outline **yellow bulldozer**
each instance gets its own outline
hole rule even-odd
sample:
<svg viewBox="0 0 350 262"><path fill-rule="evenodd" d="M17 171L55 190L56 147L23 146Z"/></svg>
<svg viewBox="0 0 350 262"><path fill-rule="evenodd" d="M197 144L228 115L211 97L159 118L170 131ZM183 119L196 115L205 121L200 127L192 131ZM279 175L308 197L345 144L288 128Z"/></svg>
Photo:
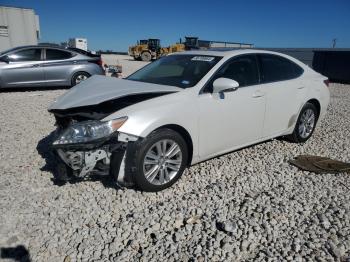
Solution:
<svg viewBox="0 0 350 262"><path fill-rule="evenodd" d="M169 53L179 52L188 50L199 49L198 38L199 37L185 37L185 40L182 44L182 40L180 37L180 42L169 46Z"/></svg>
<svg viewBox="0 0 350 262"><path fill-rule="evenodd" d="M136 45L132 46L129 47L129 52L128 50L129 55L133 57L135 60L150 61L154 59L158 59L161 56L165 55L169 52L168 48L161 47L160 44L160 40L158 39L149 39L147 40L140 40Z"/></svg>
<svg viewBox="0 0 350 262"><path fill-rule="evenodd" d="M150 61L154 59L157 59L162 56L172 53L179 52L187 50L199 49L198 42L198 37L185 37L184 44L180 38L180 42L172 45L168 47L161 47L159 39L155 39L141 40L134 46L130 46L128 51L129 55L133 57L135 60Z"/></svg>

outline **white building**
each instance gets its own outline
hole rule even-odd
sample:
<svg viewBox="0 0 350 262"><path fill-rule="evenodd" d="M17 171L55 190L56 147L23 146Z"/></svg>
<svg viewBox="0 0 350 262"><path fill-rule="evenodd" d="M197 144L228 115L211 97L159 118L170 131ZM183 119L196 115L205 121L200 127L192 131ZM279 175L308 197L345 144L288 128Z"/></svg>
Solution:
<svg viewBox="0 0 350 262"><path fill-rule="evenodd" d="M24 45L34 45L38 44L38 40L40 36L39 17L35 13L33 9L10 7L4 6L0 6L0 52L5 50L11 48Z"/></svg>
<svg viewBox="0 0 350 262"><path fill-rule="evenodd" d="M78 48L86 51L88 50L87 43L87 39L83 38L71 38L68 43L69 47Z"/></svg>

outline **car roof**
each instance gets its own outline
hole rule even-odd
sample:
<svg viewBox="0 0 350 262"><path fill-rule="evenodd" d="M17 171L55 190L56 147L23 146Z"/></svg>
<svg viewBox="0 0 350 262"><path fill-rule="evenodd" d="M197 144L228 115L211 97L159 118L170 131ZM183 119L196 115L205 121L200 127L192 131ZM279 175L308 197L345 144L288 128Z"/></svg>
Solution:
<svg viewBox="0 0 350 262"><path fill-rule="evenodd" d="M40 45L27 45L19 46L6 50L3 51L2 54L19 50L23 49L34 48L45 48L56 49L64 51L74 52L77 53L73 50L66 49L64 48L59 46L49 45L42 45L38 44Z"/></svg>
<svg viewBox="0 0 350 262"><path fill-rule="evenodd" d="M248 48L211 48L213 49L199 50L193 50L181 52L174 53L169 55L177 54L188 55L198 55L226 57L230 57L243 54L258 54L256 53L265 54L269 54L281 56L286 58L294 62L305 69L306 65L297 59L291 56L287 55L283 53L260 49Z"/></svg>
<svg viewBox="0 0 350 262"><path fill-rule="evenodd" d="M218 56L225 57L235 55L253 53L262 53L275 54L283 56L287 56L285 54L271 51L267 50L258 49L250 48L211 48L213 49L199 50L192 50L179 53L174 53L176 54L180 54L199 55L203 55Z"/></svg>
<svg viewBox="0 0 350 262"><path fill-rule="evenodd" d="M1 56L7 54L15 52L23 49L34 48L44 48L49 49L47 48L59 50L72 53L74 55L78 55L86 57L92 57L87 54L80 52L77 51L73 49L73 50L69 48L64 48L59 46L49 45L42 45L38 44L40 45L28 45L20 46L6 50L0 53Z"/></svg>
<svg viewBox="0 0 350 262"><path fill-rule="evenodd" d="M59 46L51 45L43 45L40 44L36 45L28 45L18 46L12 49L17 49L32 48L49 48L60 49L65 50L65 48Z"/></svg>

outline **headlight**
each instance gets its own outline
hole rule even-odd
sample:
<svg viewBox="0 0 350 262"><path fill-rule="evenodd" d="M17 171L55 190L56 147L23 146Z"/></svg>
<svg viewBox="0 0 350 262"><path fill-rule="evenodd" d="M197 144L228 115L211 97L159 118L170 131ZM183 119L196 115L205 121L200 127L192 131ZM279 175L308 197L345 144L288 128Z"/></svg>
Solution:
<svg viewBox="0 0 350 262"><path fill-rule="evenodd" d="M128 117L123 117L117 119L104 122L100 121L87 121L73 124L67 128L57 140L53 142L54 145L65 144L72 144L89 142L95 140L108 136L113 133L117 130L124 124Z"/></svg>

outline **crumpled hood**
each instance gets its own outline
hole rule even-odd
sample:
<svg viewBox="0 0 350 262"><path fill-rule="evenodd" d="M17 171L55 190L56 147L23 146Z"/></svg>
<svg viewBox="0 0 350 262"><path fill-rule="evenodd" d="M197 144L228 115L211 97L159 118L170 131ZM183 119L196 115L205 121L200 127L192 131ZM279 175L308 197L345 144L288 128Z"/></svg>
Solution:
<svg viewBox="0 0 350 262"><path fill-rule="evenodd" d="M177 87L140 82L103 76L96 75L89 78L83 82L72 88L67 92L58 98L55 102L50 105L49 110L65 109L85 106L94 105L110 100L123 97L130 95L157 93L169 93L181 91L182 89Z"/></svg>

